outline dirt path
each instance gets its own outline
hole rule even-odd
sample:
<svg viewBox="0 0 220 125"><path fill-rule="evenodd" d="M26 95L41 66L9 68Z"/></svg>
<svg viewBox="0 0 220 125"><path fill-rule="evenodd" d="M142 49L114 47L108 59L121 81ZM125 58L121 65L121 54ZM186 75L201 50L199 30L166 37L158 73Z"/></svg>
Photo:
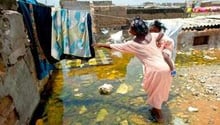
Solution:
<svg viewBox="0 0 220 125"><path fill-rule="evenodd" d="M202 65L200 66L193 66L186 68L179 68L178 71L178 76L174 78L173 86L171 92L171 97L172 95L176 98L175 99L171 99L168 103L169 108L171 111L172 118L175 125L181 125L180 123L184 124L195 125L219 125L220 123L220 88L220 65L214 65L206 66ZM195 109L199 111L189 111L190 106L191 107Z"/></svg>

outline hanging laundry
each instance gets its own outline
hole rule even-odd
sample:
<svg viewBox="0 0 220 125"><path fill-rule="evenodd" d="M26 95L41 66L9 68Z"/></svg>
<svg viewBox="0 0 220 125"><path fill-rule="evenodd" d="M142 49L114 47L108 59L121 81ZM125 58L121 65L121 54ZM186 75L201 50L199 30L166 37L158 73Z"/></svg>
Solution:
<svg viewBox="0 0 220 125"><path fill-rule="evenodd" d="M51 11L51 7L46 6L34 5L33 6L33 10L35 22L38 38L43 51L46 57L51 64L58 62L58 60L57 60L51 56L51 34L52 24Z"/></svg>
<svg viewBox="0 0 220 125"><path fill-rule="evenodd" d="M35 0L20 0L18 1L28 3L32 4L36 4L37 6L38 2Z"/></svg>
<svg viewBox="0 0 220 125"><path fill-rule="evenodd" d="M79 10L81 11L74 10L70 10L57 8L52 8L52 45L51 50L52 48L51 54L55 59L60 60L62 55L65 54L70 55L81 58L92 58L96 55L92 46L92 32L91 28L92 24L91 21L91 17L88 11Z"/></svg>
<svg viewBox="0 0 220 125"><path fill-rule="evenodd" d="M35 23L34 10L34 6L36 5L26 3L21 1L18 1L18 12L20 12L23 16L24 23L27 29L27 30L31 45L31 50L35 64L37 74L37 78L40 80L44 78L49 75L51 71L54 67L54 66L50 64L45 56L40 44L40 43L37 30L36 28L37 28Z"/></svg>
<svg viewBox="0 0 220 125"><path fill-rule="evenodd" d="M108 65L112 64L113 61L109 53L100 49L95 51L96 55L96 57L94 58L92 58L87 61L83 61L80 59L64 59L60 61L55 64L54 64L57 70L58 69L64 69L77 68L82 67L93 66Z"/></svg>

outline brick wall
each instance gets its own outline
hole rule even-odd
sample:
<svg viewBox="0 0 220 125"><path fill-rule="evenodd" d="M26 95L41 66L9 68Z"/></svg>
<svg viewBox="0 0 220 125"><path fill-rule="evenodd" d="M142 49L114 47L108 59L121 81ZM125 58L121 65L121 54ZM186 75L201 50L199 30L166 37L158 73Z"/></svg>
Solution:
<svg viewBox="0 0 220 125"><path fill-rule="evenodd" d="M128 18L132 18L138 15L142 18L146 20L157 19L165 19L176 18L180 18L186 16L182 13L168 13L170 14L166 13L162 13L148 14L140 14L136 13L138 14L129 14L128 15L127 14Z"/></svg>
<svg viewBox="0 0 220 125"><path fill-rule="evenodd" d="M96 0L92 1L93 6L99 6L108 5L112 5L113 4L111 0L109 1L94 1Z"/></svg>
<svg viewBox="0 0 220 125"><path fill-rule="evenodd" d="M136 8L128 8L124 6L93 6L92 8L91 6L91 11L93 18L93 31L97 33L98 32L99 32L101 28L120 28L127 25L131 19L138 15L144 19L158 19L177 18L185 17L187 16L183 9L181 8L160 9L154 9Z"/></svg>
<svg viewBox="0 0 220 125"><path fill-rule="evenodd" d="M111 28L120 27L126 24L127 18L126 9L125 7L117 6L95 6L91 8L91 10L93 21L93 31L96 32L100 32L98 31L102 28Z"/></svg>
<svg viewBox="0 0 220 125"><path fill-rule="evenodd" d="M90 2L88 1L78 1L68 0L64 0L66 1L61 1L60 3L62 8L73 10L90 10Z"/></svg>
<svg viewBox="0 0 220 125"><path fill-rule="evenodd" d="M162 19L177 18L181 18L186 17L186 15L183 9L181 8L166 8L158 9L154 8L156 9L140 8L130 8L128 9L127 10L127 16L128 18L132 18L138 15L143 18L147 20L147 19L151 20L152 19Z"/></svg>

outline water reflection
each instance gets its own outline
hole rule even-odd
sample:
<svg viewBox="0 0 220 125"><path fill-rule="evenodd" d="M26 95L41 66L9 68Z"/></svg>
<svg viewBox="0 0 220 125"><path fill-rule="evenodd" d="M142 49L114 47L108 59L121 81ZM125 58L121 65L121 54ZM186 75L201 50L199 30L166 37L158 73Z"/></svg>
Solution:
<svg viewBox="0 0 220 125"><path fill-rule="evenodd" d="M49 98L44 109L44 112L41 117L37 120L36 124L57 125L126 125L130 124L139 125L147 125L156 124L148 119L151 119L147 109L149 108L146 104L146 97L145 92L141 89L142 71L142 66L138 60L132 56L124 54L122 58L113 57L113 64L104 66L96 66L77 68L66 70L61 70L55 71L50 81L50 85L52 85L52 91L51 95L45 95ZM214 50L206 52L204 51L197 51L195 50L189 53L178 53L176 63L177 68L180 66L188 66L206 64L220 63L219 51L214 51ZM114 89L112 95L100 95L98 91L98 87L105 83L113 84ZM165 105L163 108L165 115L167 124L171 122L171 117L168 105ZM124 92L118 92L118 89L123 85ZM175 99L175 95L171 94L170 100ZM214 57L208 59L206 57Z"/></svg>

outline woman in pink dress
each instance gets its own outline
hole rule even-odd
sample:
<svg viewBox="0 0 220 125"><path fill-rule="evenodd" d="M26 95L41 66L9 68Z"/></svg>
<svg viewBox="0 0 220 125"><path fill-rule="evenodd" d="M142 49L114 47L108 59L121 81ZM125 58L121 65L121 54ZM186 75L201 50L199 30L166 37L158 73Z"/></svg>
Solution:
<svg viewBox="0 0 220 125"><path fill-rule="evenodd" d="M131 53L133 54L143 63L144 67L144 75L142 85L143 88L146 92L148 96L147 100L147 104L148 104L153 107L150 111L152 116L158 121L156 122L162 122L164 121L161 109L162 107L163 102L168 100L169 92L172 78L170 74L170 70L168 65L165 61L162 54L161 50L156 46L156 40L158 36L158 33L149 33L148 28L144 21L143 20L139 18L135 18L131 23L131 25L129 31L130 34L135 36L134 39L125 43L116 44L112 44L98 43L94 44L95 47L102 47L119 51L127 53Z"/></svg>

